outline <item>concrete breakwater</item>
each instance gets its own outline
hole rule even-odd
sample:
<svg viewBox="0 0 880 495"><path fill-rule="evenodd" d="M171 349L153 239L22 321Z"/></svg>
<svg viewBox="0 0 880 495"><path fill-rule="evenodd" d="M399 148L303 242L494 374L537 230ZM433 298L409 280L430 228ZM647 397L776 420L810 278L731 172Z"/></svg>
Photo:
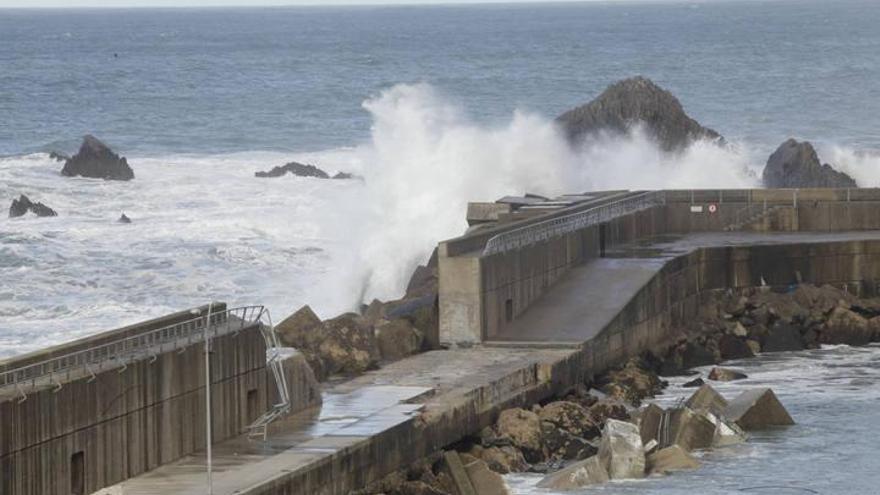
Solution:
<svg viewBox="0 0 880 495"><path fill-rule="evenodd" d="M606 388L606 400L632 402L635 396L625 380L629 358L653 356L661 363L685 366L685 355L721 357L721 327L754 352L785 325L770 317L759 326L758 300L746 291L764 285L763 294L808 283L833 286L855 295L871 295L876 289L880 236L868 222L858 232L803 232L801 227L853 198L837 194L828 205L811 205L809 211L771 209L758 231L726 231L724 227L737 218L736 211L716 207L717 217L703 216L685 201L646 205L634 211L618 211L607 226L593 225L551 237L510 252L483 253L493 234L571 211L544 213L483 230L440 246L435 271L429 268L424 280L438 279L437 295L415 291L400 302L370 304L363 313L321 321L304 311L278 327L284 337L301 340L305 357L322 378L338 373L355 373L346 380L325 382L323 409L306 411L273 425L266 445L233 436L217 445L215 493L284 494L341 494L373 485L418 459L430 459L444 449L479 437L487 427L496 428L503 411L517 407L529 413L536 404L543 408L560 399L581 404L592 417L584 387ZM113 493L136 494L192 492L204 484L204 458L196 453L115 484ZM709 301L720 305L726 291L747 297L742 312L716 312L720 327L706 326L708 334L685 329L704 314ZM851 228L877 206L873 199L845 206ZM821 328L829 319L810 319L816 336L831 335ZM870 323L858 304L843 308ZM805 345L824 341L808 332L801 333ZM436 317L438 332L417 326ZM438 350L434 339L461 344ZM381 340L408 343L405 347L381 346ZM706 233L679 232L685 225ZM779 225L787 226L785 234L771 231ZM633 376L632 384L654 382ZM635 368L658 372L654 364ZM616 201L600 194L602 205ZM588 212L590 204L572 207Z"/></svg>

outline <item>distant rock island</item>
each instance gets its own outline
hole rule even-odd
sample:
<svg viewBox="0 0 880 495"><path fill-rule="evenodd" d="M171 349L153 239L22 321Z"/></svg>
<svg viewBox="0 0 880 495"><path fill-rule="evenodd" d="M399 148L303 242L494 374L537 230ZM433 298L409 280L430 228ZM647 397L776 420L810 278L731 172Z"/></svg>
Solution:
<svg viewBox="0 0 880 495"><path fill-rule="evenodd" d="M296 162L290 162L282 166L277 166L268 171L259 171L255 173L255 177L266 178L272 178L284 176L289 173L301 177L309 177L323 179L351 179L355 177L352 174L344 172L339 172L332 177L325 171L313 165Z"/></svg>
<svg viewBox="0 0 880 495"><path fill-rule="evenodd" d="M782 144L770 157L763 172L763 178L764 186L768 188L854 188L858 187L857 182L845 173L837 171L830 165L821 163L815 150L810 142L799 142L794 139L789 139Z"/></svg>
<svg viewBox="0 0 880 495"><path fill-rule="evenodd" d="M562 126L570 141L578 143L585 139L604 133L627 135L636 125L642 125L647 133L656 140L664 151L681 151L696 140L705 139L723 142L721 135L715 131L705 127L687 115L678 99L673 95L646 78L640 76L617 82L608 87L602 94L590 102L566 112L557 118L557 122Z"/></svg>
<svg viewBox="0 0 880 495"><path fill-rule="evenodd" d="M71 158L67 159L61 171L62 175L71 177L76 176L109 180L130 180L134 178L134 173L124 157L119 156L100 140L91 135L86 135L78 153Z"/></svg>
<svg viewBox="0 0 880 495"><path fill-rule="evenodd" d="M29 212L31 212L40 217L46 217L57 216L57 213L51 208L40 202L32 202L27 196L22 194L18 199L13 199L9 211L9 217L14 218L23 216Z"/></svg>
<svg viewBox="0 0 880 495"><path fill-rule="evenodd" d="M673 94L644 77L638 76L614 83L595 99L586 104L570 110L559 116L557 120L571 143L576 144L603 134L628 135L635 126L641 126L658 144L665 152L679 152L698 140L707 140L722 144L726 143L724 138L714 130L703 126L686 114L679 100ZM858 187L855 180L846 174L835 170L831 165L821 163L811 143L789 139L770 156L763 173L764 186L770 188L851 188Z"/></svg>

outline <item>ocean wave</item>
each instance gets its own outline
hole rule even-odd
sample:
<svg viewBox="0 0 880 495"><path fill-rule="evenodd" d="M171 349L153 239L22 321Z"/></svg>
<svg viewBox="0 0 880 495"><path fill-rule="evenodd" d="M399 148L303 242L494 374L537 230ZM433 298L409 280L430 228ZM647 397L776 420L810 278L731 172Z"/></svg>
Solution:
<svg viewBox="0 0 880 495"><path fill-rule="evenodd" d="M397 85L363 102L373 121L368 141L322 151L292 152L262 151L219 154L126 154L136 173L135 181L123 182L61 177L61 164L42 152L0 157L0 202L25 194L58 210L58 218L0 218L0 276L5 280L4 293L16 294L12 304L19 308L43 308L43 301L71 309L68 315L53 313L61 336L66 328L79 335L84 325L96 332L141 317L149 317L214 299L236 304L265 304L281 317L308 303L324 318L357 308L362 301L400 297L415 265L425 262L438 241L459 235L466 229L465 212L468 201L492 201L501 196L529 192L547 195L616 188L755 187L764 161L746 142L723 147L700 141L678 154L665 154L638 128L627 137L602 137L581 148L571 147L551 118L519 110L494 125L478 124L463 107L428 84ZM342 171L363 175L364 180L321 180L290 176L258 180L253 173L291 161L312 163L331 173ZM840 147L829 156L858 178L873 177L880 161ZM8 329L33 328L24 317L9 317L2 323ZM123 211L135 222L129 226L116 222Z"/></svg>

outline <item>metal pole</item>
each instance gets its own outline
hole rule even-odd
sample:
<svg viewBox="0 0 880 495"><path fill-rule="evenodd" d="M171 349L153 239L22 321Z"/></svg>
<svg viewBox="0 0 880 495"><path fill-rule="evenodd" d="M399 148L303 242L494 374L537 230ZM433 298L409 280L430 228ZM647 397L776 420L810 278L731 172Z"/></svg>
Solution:
<svg viewBox="0 0 880 495"><path fill-rule="evenodd" d="M212 422L211 418L212 414L211 393L210 352L209 330L213 306L213 302L209 303L206 319L204 342L205 366L206 388L206 436L207 470L208 495L213 495L212 468Z"/></svg>

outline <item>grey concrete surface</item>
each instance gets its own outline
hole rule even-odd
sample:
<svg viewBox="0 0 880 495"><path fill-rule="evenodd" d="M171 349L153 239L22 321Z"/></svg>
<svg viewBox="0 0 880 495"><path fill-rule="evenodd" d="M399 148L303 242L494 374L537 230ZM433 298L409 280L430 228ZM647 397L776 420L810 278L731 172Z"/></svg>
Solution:
<svg viewBox="0 0 880 495"><path fill-rule="evenodd" d="M723 232L691 234L680 236L663 236L613 248L608 251L605 258L596 259L574 268L498 335L488 339L489 343L511 342L555 344L583 343L595 337L618 315L637 292L658 273L669 260L700 248L839 242L855 240L880 240L880 231L860 231L856 232L815 232L769 233Z"/></svg>

